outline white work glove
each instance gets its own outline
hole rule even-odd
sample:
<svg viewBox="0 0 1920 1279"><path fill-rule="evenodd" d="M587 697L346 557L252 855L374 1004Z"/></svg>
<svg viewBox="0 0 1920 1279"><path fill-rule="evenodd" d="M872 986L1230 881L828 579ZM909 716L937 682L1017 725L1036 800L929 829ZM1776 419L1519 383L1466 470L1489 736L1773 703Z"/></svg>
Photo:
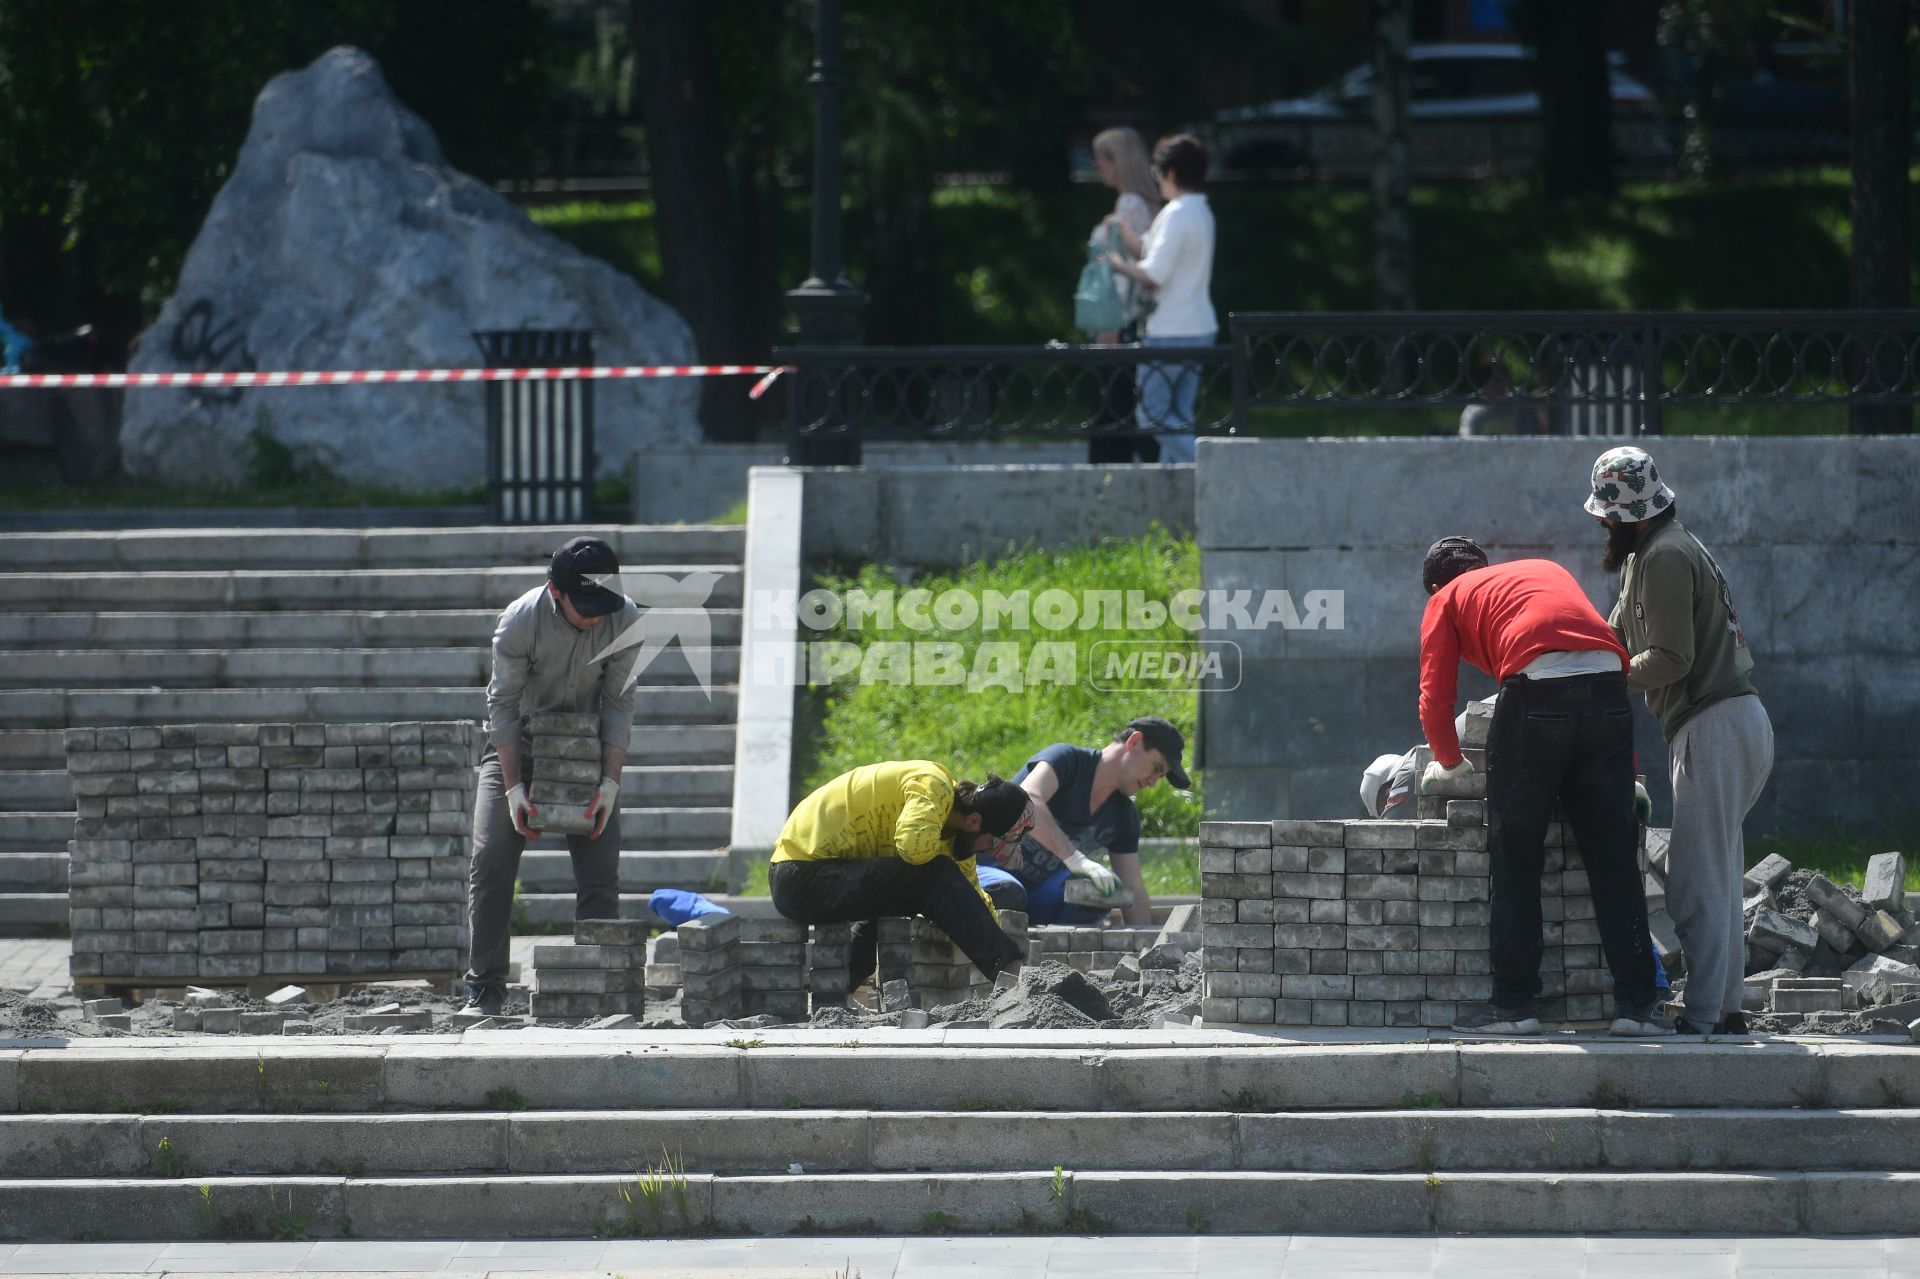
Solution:
<svg viewBox="0 0 1920 1279"><path fill-rule="evenodd" d="M1088 857L1082 852L1076 851L1065 860L1064 864L1071 874L1089 879L1104 896L1113 896L1119 886L1119 880L1113 871Z"/></svg>
<svg viewBox="0 0 1920 1279"><path fill-rule="evenodd" d="M1469 776L1473 771L1471 762L1463 755L1458 764L1450 768L1443 766L1436 760L1430 761L1423 771L1420 787L1422 793L1429 792L1439 781L1449 781Z"/></svg>
<svg viewBox="0 0 1920 1279"><path fill-rule="evenodd" d="M619 782L609 778L603 778L594 797L585 810L585 816L590 819L597 818L590 838L597 838L602 834L613 811L619 790Z"/></svg>
<svg viewBox="0 0 1920 1279"><path fill-rule="evenodd" d="M528 798L525 784L515 784L506 794L511 822L518 833L530 838L537 836L538 832L532 824L537 818L537 811Z"/></svg>

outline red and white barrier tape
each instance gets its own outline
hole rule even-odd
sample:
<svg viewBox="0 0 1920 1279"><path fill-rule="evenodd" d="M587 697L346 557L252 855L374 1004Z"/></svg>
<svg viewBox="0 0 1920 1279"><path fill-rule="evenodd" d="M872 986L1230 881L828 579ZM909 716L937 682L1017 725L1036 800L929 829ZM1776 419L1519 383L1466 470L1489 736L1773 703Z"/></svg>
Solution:
<svg viewBox="0 0 1920 1279"><path fill-rule="evenodd" d="M790 366L747 365L538 367L374 370L40 374L0 374L0 388L280 387L379 384L500 382L629 379L759 375L748 396L757 401Z"/></svg>

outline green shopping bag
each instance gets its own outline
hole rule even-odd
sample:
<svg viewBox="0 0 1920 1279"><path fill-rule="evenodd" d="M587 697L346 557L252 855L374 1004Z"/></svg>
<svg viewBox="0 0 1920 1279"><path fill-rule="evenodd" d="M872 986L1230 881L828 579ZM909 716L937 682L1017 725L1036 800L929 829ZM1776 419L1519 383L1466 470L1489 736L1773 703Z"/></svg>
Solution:
<svg viewBox="0 0 1920 1279"><path fill-rule="evenodd" d="M1113 268L1105 261L1108 249L1100 244L1088 243L1088 260L1081 273L1074 296L1076 328L1090 334L1120 330L1127 325L1131 317L1118 289Z"/></svg>

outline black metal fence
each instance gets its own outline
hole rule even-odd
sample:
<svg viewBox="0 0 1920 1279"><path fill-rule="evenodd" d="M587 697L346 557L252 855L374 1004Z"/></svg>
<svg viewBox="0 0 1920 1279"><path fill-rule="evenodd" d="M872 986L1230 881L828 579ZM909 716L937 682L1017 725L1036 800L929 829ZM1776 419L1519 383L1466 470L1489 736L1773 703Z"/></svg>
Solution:
<svg viewBox="0 0 1920 1279"><path fill-rule="evenodd" d="M789 444L795 459L864 439L1125 438L1188 426L1200 434L1250 434L1255 412L1353 408L1462 409L1463 429L1502 433L1629 435L1661 432L1665 408L1676 406L1920 405L1920 311L1722 311L1718 312L1356 313L1238 313L1231 316L1227 344L1207 347L843 347L782 349L775 358L795 368L789 382Z"/></svg>
<svg viewBox="0 0 1920 1279"><path fill-rule="evenodd" d="M510 524L576 523L590 516L594 476L594 381L584 379L488 382L486 386L489 509L492 520ZM591 330L480 330L474 334L489 367L588 367L594 364Z"/></svg>

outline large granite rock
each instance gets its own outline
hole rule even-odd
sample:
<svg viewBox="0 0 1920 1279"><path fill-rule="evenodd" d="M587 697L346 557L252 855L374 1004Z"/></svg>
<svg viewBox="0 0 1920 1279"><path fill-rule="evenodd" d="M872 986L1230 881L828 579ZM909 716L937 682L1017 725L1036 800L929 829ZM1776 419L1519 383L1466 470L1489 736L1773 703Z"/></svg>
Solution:
<svg viewBox="0 0 1920 1279"><path fill-rule="evenodd" d="M459 367L483 363L472 331L515 328L592 329L601 364L692 363L696 350L684 320L628 277L545 233L491 189L449 167L429 127L395 98L371 58L354 48L336 48L302 70L279 75L260 93L247 139L185 262L177 290L132 360L133 371ZM256 430L349 479L417 490L478 484L486 474L484 388L474 385L132 391L127 396L122 444L131 475L196 483L231 483L245 478ZM648 443L697 440L698 385L690 380L596 382L596 470L618 475Z"/></svg>

